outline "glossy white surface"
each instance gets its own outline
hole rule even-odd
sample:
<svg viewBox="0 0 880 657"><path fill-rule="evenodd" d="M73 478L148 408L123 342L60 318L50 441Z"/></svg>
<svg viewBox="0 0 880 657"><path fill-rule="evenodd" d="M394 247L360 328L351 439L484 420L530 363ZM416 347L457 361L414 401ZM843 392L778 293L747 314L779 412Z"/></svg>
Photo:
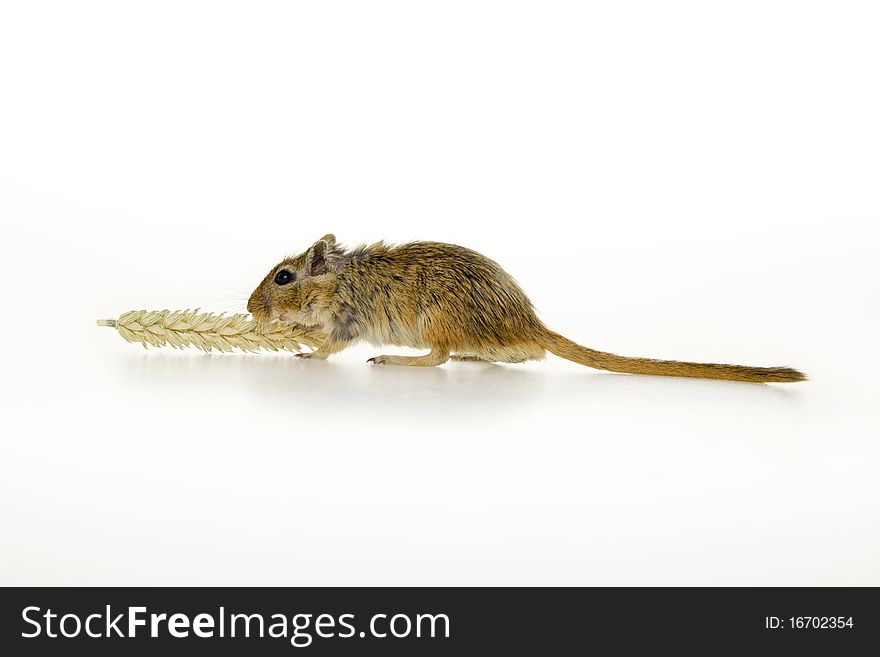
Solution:
<svg viewBox="0 0 880 657"><path fill-rule="evenodd" d="M704 3L526 4L468 2L427 7L406 2L234 9L211 3L159 3L140 10L116 3L26 4L0 9L0 214L3 222L0 480L0 584L413 584L880 584L880 495L877 384L880 104L876 5L743 2L724 11ZM456 364L425 370L368 367L374 348L361 346L322 364L282 357L143 351L93 323L135 308L238 309L272 263L331 230L346 243L432 239L466 244L499 261L520 281L549 326L586 345L630 355L803 367L810 383L769 386L611 375L555 359L523 366Z"/></svg>

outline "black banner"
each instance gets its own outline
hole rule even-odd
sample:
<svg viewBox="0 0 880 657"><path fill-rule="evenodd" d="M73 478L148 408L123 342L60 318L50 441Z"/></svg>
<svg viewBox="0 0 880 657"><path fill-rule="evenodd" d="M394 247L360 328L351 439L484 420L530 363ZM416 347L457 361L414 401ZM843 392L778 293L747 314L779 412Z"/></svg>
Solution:
<svg viewBox="0 0 880 657"><path fill-rule="evenodd" d="M0 588L0 650L5 655L52 654L129 655L190 655L203 652L219 655L348 654L414 655L457 654L558 654L599 649L627 655L636 650L706 655L732 650L771 651L784 654L861 654L880 645L880 603L874 588L474 588Z"/></svg>

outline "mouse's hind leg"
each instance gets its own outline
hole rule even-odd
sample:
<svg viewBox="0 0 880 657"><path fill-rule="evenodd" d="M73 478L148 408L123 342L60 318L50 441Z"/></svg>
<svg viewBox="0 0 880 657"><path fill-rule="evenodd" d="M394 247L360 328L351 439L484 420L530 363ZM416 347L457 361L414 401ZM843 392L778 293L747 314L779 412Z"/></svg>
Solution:
<svg viewBox="0 0 880 657"><path fill-rule="evenodd" d="M520 342L510 345L506 345L501 347L478 350L474 352L466 352L474 358L483 360L488 362L505 363L520 363L532 360L539 360L545 358L545 350L541 345L531 342Z"/></svg>
<svg viewBox="0 0 880 657"><path fill-rule="evenodd" d="M449 360L450 354L449 349L442 349L434 348L431 352L425 355L412 357L406 356L382 355L370 359L366 362L378 365L419 366L435 366L440 365Z"/></svg>
<svg viewBox="0 0 880 657"><path fill-rule="evenodd" d="M488 363L492 361L482 357L476 355L470 354L461 354L457 353L450 356L450 360L462 362L473 362Z"/></svg>

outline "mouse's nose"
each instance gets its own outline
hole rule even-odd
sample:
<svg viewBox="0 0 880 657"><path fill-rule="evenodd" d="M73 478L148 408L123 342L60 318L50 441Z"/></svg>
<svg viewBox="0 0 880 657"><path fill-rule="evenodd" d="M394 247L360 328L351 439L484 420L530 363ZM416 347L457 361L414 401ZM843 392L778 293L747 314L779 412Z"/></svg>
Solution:
<svg viewBox="0 0 880 657"><path fill-rule="evenodd" d="M269 321L272 311L271 304L267 294L256 291L251 295L247 304L247 309L258 321Z"/></svg>
<svg viewBox="0 0 880 657"><path fill-rule="evenodd" d="M264 307L269 304L264 304L264 299L255 291L250 297L247 304L247 310L252 314L256 315L263 311L269 309Z"/></svg>

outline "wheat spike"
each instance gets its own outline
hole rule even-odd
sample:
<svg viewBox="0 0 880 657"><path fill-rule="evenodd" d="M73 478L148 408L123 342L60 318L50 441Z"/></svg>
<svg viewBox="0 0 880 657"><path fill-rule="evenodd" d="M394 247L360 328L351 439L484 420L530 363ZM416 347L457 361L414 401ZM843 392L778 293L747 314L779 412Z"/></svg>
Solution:
<svg viewBox="0 0 880 657"><path fill-rule="evenodd" d="M260 350L277 350L299 351L302 345L315 349L322 344L326 336L318 331L308 330L300 325L276 322L260 328L247 314L217 315L197 311L180 311L132 311L124 313L115 320L109 319L96 321L99 326L114 327L127 342L139 342L144 346L183 348L193 346L207 352L214 350L231 353L237 349L246 352L256 352Z"/></svg>

